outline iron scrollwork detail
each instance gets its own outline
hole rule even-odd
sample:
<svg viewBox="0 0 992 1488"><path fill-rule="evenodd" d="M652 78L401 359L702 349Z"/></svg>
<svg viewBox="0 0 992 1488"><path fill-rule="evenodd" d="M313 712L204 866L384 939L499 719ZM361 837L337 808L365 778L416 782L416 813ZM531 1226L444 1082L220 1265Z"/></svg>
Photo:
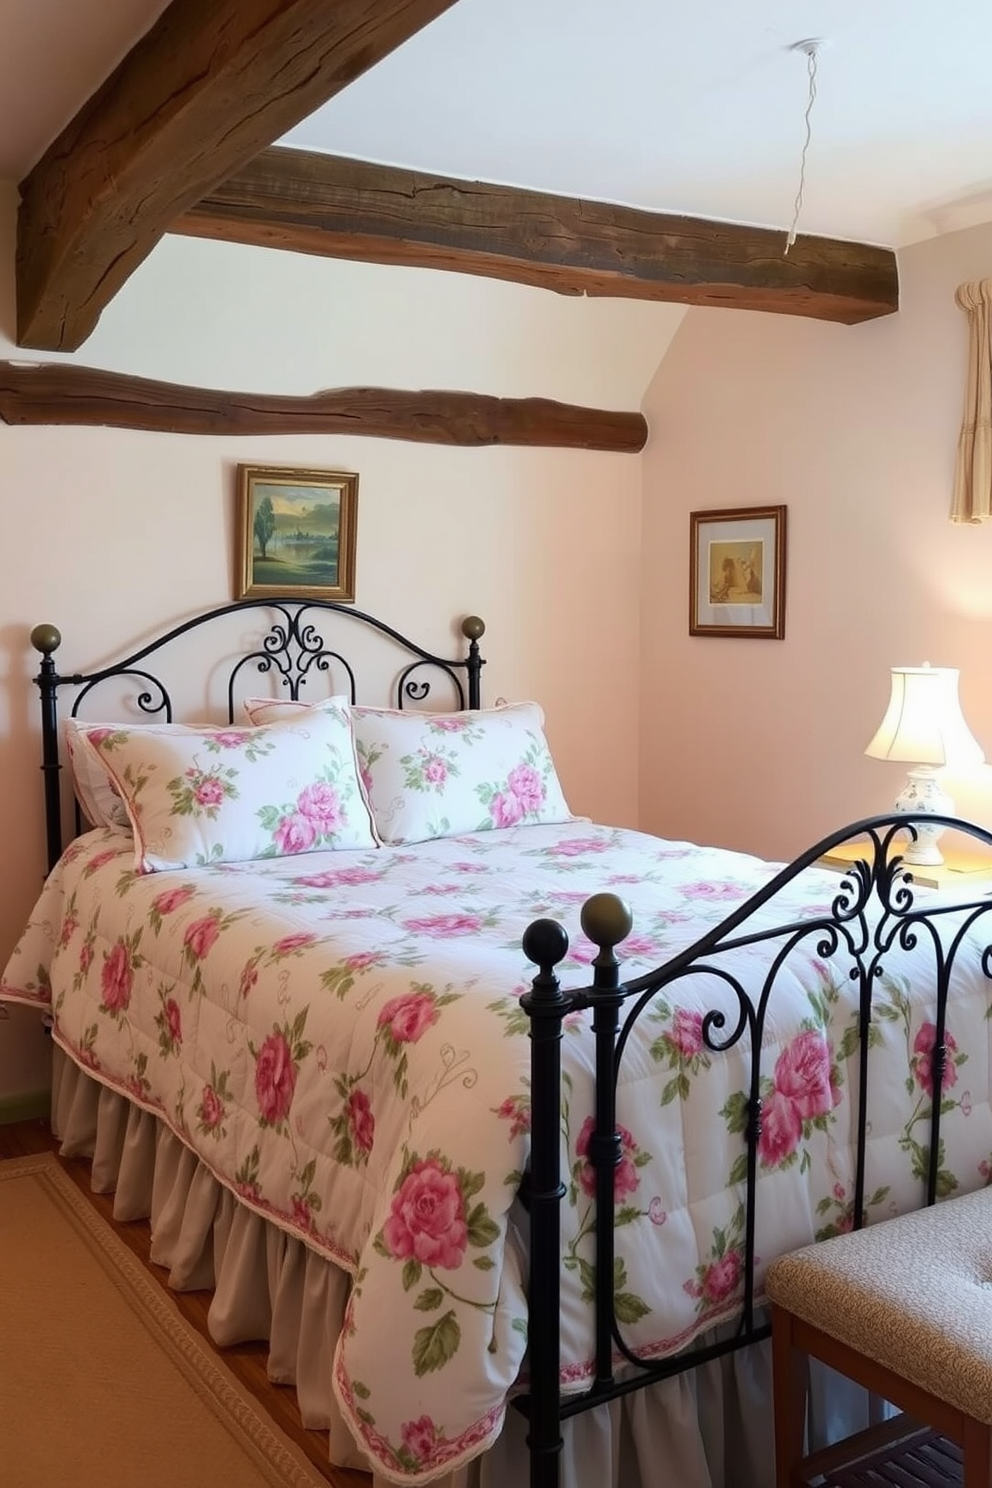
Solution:
<svg viewBox="0 0 992 1488"><path fill-rule="evenodd" d="M557 1381L532 1379L531 1398L519 1400L535 1434L534 1402L541 1420L539 1445L553 1454L561 1420L654 1380L667 1378L768 1336L755 1293L755 1237L759 1152L763 1126L762 1059L769 1005L792 953L807 941L824 962L840 957L857 989L853 1012L858 1079L853 1228L865 1223L868 1064L874 993L896 953L917 949L927 939L933 954L935 1029L927 1077L933 1092L923 1202L937 1200L943 1089L950 1055L946 1031L947 1002L954 963L975 923L992 909L992 897L959 902L918 892L898 844L899 833L915 834L912 821L902 814L867 819L821 841L777 874L719 924L659 968L625 983L596 975L592 986L562 991L556 1019L570 1009L623 1006L613 1042L596 1055L596 1119L587 1154L597 1177L597 1212L606 1215L606 1225L595 1224L596 1282L594 1296L597 1368L595 1383L583 1396L557 1398ZM714 1343L700 1343L682 1354L651 1362L625 1341L612 1296L612 1169L616 1144L616 1097L622 1059L637 1020L658 996L689 976L704 978L714 1000L701 1017L700 1037L709 1054L721 1056L749 1039L740 1101L742 1157L735 1166L744 1209L742 1294L737 1322ZM846 867L827 908L770 928L754 928L754 916L800 875L844 841L864 838L864 852ZM558 1161L557 1105L545 1095L541 1107L550 1113L546 1130L539 1130L535 1097L531 1149ZM751 993L726 958L756 945L768 947L769 956ZM531 1273L531 1326L558 1332L543 1294L549 1277ZM553 1225L555 1236L542 1242L542 1253L556 1254L559 1219L546 1211L531 1213L531 1226ZM992 980L992 942L968 947L986 979ZM992 832L946 817L941 821L992 848ZM610 1355L634 1366L636 1372L617 1379ZM731 1009L719 1006L713 981L730 992ZM583 930L596 945L605 946L583 912ZM559 1170L547 1168L546 1189L553 1190ZM530 1082L536 1098L539 1075L535 1064ZM531 1014L536 1005L526 996L521 1004Z"/></svg>

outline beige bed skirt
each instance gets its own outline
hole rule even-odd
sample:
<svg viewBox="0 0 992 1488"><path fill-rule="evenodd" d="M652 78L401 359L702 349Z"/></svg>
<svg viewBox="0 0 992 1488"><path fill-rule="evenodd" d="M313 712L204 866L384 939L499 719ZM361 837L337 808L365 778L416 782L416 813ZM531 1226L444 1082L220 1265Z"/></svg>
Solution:
<svg viewBox="0 0 992 1488"><path fill-rule="evenodd" d="M241 1204L158 1118L139 1108L80 1069L56 1046L53 1065L52 1124L63 1154L91 1159L93 1191L114 1194L114 1217L120 1221L151 1220L151 1260L168 1271L168 1285L178 1290L213 1289L208 1328L218 1347L267 1339L269 1379L295 1388L306 1427L328 1431L331 1462L368 1471L368 1465L338 1411L332 1388L332 1362L350 1282L340 1269ZM562 1488L749 1488L774 1481L769 1348L763 1344L565 1422ZM510 1409L502 1436L484 1456L439 1480L439 1488L518 1488L527 1482L526 1422ZM821 1442L868 1423L864 1397L835 1376L815 1381L816 1441ZM374 1488L386 1488L385 1479L373 1478Z"/></svg>

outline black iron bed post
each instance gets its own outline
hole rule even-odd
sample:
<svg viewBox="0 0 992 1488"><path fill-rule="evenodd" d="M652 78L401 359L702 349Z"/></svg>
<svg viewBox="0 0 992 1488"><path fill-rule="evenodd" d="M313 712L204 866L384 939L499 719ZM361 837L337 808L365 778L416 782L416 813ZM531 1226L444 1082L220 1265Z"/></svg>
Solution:
<svg viewBox="0 0 992 1488"><path fill-rule="evenodd" d="M461 627L463 635L470 641L469 652L466 662L469 706L471 710L481 709L481 668L485 663L481 656L478 643L486 629L484 621L480 617L472 615L465 618Z"/></svg>
<svg viewBox="0 0 992 1488"><path fill-rule="evenodd" d="M858 1023L859 1036L858 1057L858 1096L855 1177L853 1201L853 1228L862 1229L865 1217L865 1202L869 1060L872 1013L872 972L862 966L859 970L859 1000Z"/></svg>
<svg viewBox="0 0 992 1488"><path fill-rule="evenodd" d="M52 655L61 643L61 634L53 624L39 624L31 631L30 640L32 645L42 656L40 671L35 680L41 692L42 764L45 806L48 872L54 867L62 852L60 774L57 703L57 691L60 680Z"/></svg>
<svg viewBox="0 0 992 1488"><path fill-rule="evenodd" d="M614 1227L615 1175L622 1159L621 1138L616 1122L616 1041L624 992L619 979L619 963L613 949L631 933L632 917L628 906L614 894L603 893L592 896L582 907L580 922L584 933L599 949L593 963L594 977L589 1001L594 1010L593 1027L595 1039L595 1124L587 1152L595 1174L596 1207L595 1250L595 1387L612 1384L613 1364L615 1233Z"/></svg>
<svg viewBox="0 0 992 1488"><path fill-rule="evenodd" d="M940 1132L941 1122L942 1094L949 1053L947 1042L946 1020L949 985L950 965L939 955L938 965L936 1016L934 1044L930 1054L931 1096L930 1131L927 1167L927 1205L933 1205L937 1201L941 1159L941 1141Z"/></svg>
<svg viewBox="0 0 992 1488"><path fill-rule="evenodd" d="M562 991L553 969L567 953L568 937L560 923L544 918L529 925L521 941L528 960L539 967L530 990L519 999L530 1020L531 1054L531 1152L529 1198L531 1234L528 1297L528 1343L530 1374L528 1447L530 1454L530 1488L558 1488L562 1445L560 1413L560 1205L565 1193L561 1172L561 1045L563 1017L572 1007L572 999Z"/></svg>

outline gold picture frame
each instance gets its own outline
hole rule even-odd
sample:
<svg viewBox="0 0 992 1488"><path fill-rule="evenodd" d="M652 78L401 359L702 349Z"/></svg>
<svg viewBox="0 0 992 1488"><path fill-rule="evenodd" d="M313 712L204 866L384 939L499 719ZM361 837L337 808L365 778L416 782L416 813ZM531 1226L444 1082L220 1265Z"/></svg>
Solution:
<svg viewBox="0 0 992 1488"><path fill-rule="evenodd" d="M783 639L785 632L786 528L787 508L783 505L690 512L690 606L689 629L690 635Z"/></svg>
<svg viewBox="0 0 992 1488"><path fill-rule="evenodd" d="M327 470L243 465L237 466L237 531L238 561L234 598L284 596L353 602L355 597L358 474Z"/></svg>

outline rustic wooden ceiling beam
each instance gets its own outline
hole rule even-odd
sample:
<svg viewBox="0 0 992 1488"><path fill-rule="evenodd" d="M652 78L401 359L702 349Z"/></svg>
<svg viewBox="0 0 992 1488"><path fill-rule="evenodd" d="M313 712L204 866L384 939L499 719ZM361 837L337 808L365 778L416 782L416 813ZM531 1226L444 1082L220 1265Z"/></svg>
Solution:
<svg viewBox="0 0 992 1488"><path fill-rule="evenodd" d="M542 287L568 294L602 295L793 314L851 324L894 312L899 307L896 255L876 246L804 235L785 254L786 232L691 217L670 215L484 183L435 176L326 155L277 147L265 150L171 225L174 232L342 258L468 272Z"/></svg>
<svg viewBox="0 0 992 1488"><path fill-rule="evenodd" d="M18 340L22 346L73 351L90 334L102 310L176 217L221 181L456 2L453 0L182 0L175 0L59 136L21 185L17 262Z"/></svg>
<svg viewBox="0 0 992 1488"><path fill-rule="evenodd" d="M507 445L573 448L635 454L646 444L647 424L642 413L594 409L537 398L504 398L459 391L350 388L320 392L308 397L277 396L190 387L61 363L30 365L0 361L0 422L9 425L89 425L200 435L348 434L468 447Z"/></svg>

